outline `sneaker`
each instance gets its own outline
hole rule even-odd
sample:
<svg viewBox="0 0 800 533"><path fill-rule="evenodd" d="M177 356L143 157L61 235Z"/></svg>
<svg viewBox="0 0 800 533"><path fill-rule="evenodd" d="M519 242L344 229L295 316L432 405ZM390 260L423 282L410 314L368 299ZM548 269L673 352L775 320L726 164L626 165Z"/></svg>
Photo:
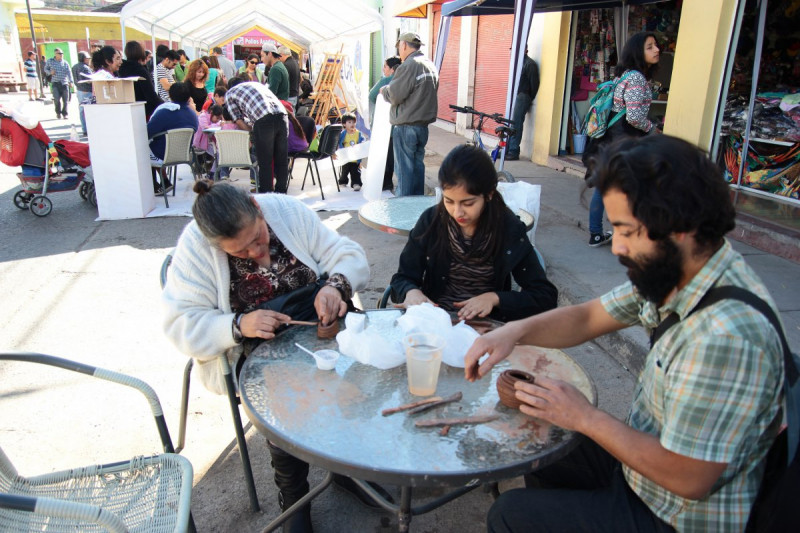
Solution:
<svg viewBox="0 0 800 533"><path fill-rule="evenodd" d="M613 231L608 231L602 234L598 233L592 234L589 241L589 247L597 247L611 243L612 239Z"/></svg>
<svg viewBox="0 0 800 533"><path fill-rule="evenodd" d="M163 188L159 186L158 189L155 190L154 195L157 197L163 196L164 194L164 190Z"/></svg>
<svg viewBox="0 0 800 533"><path fill-rule="evenodd" d="M505 160L510 161L514 161L519 160L519 154L516 154L508 153L505 158Z"/></svg>
<svg viewBox="0 0 800 533"><path fill-rule="evenodd" d="M354 191L360 191L362 187L360 184L354 184L352 187Z"/></svg>
<svg viewBox="0 0 800 533"><path fill-rule="evenodd" d="M57 113L57 119L61 119L61 114Z"/></svg>

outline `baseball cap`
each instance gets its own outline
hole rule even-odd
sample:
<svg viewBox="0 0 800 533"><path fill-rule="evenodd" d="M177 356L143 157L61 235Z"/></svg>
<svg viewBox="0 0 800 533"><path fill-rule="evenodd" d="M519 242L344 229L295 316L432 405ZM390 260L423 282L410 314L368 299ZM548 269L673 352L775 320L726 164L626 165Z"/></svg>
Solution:
<svg viewBox="0 0 800 533"><path fill-rule="evenodd" d="M285 46L282 46L278 48L278 53L282 56L286 56L291 55L291 51L289 47Z"/></svg>
<svg viewBox="0 0 800 533"><path fill-rule="evenodd" d="M63 54L62 50L59 48L54 48L53 53L56 54Z"/></svg>
<svg viewBox="0 0 800 533"><path fill-rule="evenodd" d="M407 32L400 35L397 42L399 45L399 42L405 42L413 44L417 46L421 46L423 44L421 40L419 34L411 32Z"/></svg>
<svg viewBox="0 0 800 533"><path fill-rule="evenodd" d="M264 43L262 46L262 50L263 52L272 53L278 53L278 51L274 43Z"/></svg>

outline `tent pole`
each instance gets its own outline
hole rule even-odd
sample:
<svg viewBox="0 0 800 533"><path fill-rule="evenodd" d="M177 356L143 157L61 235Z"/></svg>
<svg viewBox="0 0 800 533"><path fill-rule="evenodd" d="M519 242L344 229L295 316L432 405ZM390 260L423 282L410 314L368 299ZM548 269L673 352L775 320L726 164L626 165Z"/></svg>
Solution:
<svg viewBox="0 0 800 533"><path fill-rule="evenodd" d="M44 98L43 73L40 65L38 48L35 33L32 17L29 0L26 0L26 6L33 47L35 55L36 69L38 73L39 84L40 88L40 94L42 98Z"/></svg>
<svg viewBox="0 0 800 533"><path fill-rule="evenodd" d="M155 22L151 26L151 42L153 57L153 80L154 88L158 94L158 89L157 70L156 72L157 64L156 46L155 29Z"/></svg>
<svg viewBox="0 0 800 533"><path fill-rule="evenodd" d="M512 38L512 50L509 67L509 82L507 91L506 112L506 117L512 117L513 105L520 82L521 72L527 43L530 32L532 18L535 12L536 0L518 0L515 4L514 27L514 32Z"/></svg>

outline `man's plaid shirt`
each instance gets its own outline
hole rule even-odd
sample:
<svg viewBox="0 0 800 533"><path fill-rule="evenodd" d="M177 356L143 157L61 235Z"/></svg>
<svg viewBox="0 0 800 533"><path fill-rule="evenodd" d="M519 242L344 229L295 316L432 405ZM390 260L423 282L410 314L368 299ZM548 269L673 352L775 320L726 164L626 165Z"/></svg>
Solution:
<svg viewBox="0 0 800 533"><path fill-rule="evenodd" d="M264 85L254 82L245 82L237 85L227 91L225 97L228 111L234 120L244 119L252 124L262 117L271 114L286 114L286 109L278 98Z"/></svg>

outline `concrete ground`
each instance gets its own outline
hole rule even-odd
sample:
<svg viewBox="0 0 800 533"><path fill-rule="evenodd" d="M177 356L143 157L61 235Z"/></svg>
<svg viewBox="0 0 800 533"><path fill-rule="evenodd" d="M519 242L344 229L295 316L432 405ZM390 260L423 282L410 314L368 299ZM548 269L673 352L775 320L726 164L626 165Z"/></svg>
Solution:
<svg viewBox="0 0 800 533"><path fill-rule="evenodd" d="M96 222L97 211L74 192L52 194L54 208L49 217L38 218L13 206L12 197L20 187L13 168L0 167L0 291L4 295L0 313L3 329L2 350L34 351L55 355L134 375L153 385L161 400L172 435L176 438L181 373L186 360L161 334L158 273L162 260L190 219L173 218ZM0 444L24 476L159 451L159 442L144 401L129 391L93 382L85 376L15 363L0 364ZM264 439L248 423L247 434L262 512L250 512L226 399L206 393L197 382L191 391L186 456L194 464L195 476L192 510L199 530L213 532L259 532L278 514L277 497ZM582 180L523 160L506 164L516 178L542 185L542 210L536 241L547 262L549 278L559 287L561 304L583 301L599 295L625 279L624 271L607 248L588 248L587 210L580 200ZM628 331L568 351L590 372L598 388L600 406L619 417L624 417L646 342L642 331ZM364 246L372 268L369 285L359 296L363 307L373 307L394 271L405 238L380 233L361 224L355 212L320 212L322 220ZM364 508L335 486L313 502L312 519L317 532L390 531L396 528L396 517ZM800 307L797 303L799 265L736 243L763 278L778 303L791 345L800 346ZM435 511L412 519L412 530L422 532L483 531L492 496L477 490ZM434 185L437 167L444 155L463 139L432 126L426 168L429 185ZM52 106L34 102L33 108L52 137L69 135L70 123L56 119ZM0 103L27 100L25 95L0 95ZM312 467L311 484L323 478L322 470ZM424 499L437 495L437 491L420 491L414 494ZM516 479L502 482L501 490L520 485ZM77 108L69 116L77 124Z"/></svg>

